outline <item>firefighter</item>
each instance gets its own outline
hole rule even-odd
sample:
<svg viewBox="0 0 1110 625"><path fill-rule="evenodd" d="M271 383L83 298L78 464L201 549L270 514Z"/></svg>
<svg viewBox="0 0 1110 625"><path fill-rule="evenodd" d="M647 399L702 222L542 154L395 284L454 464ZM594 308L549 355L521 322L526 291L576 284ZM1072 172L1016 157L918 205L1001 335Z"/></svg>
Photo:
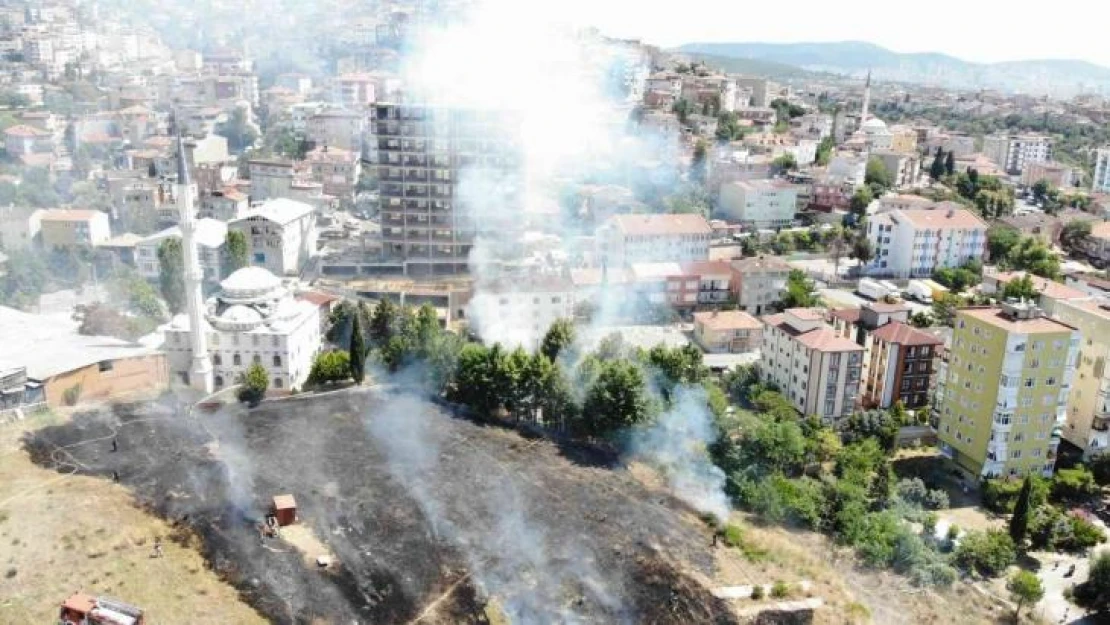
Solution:
<svg viewBox="0 0 1110 625"><path fill-rule="evenodd" d="M113 452L117 452L118 450L118 442L116 437L113 437L112 441L111 442L111 451Z"/></svg>
<svg viewBox="0 0 1110 625"><path fill-rule="evenodd" d="M162 558L164 555L162 544L160 538L156 538L155 542L153 547L154 551L153 557L158 558Z"/></svg>

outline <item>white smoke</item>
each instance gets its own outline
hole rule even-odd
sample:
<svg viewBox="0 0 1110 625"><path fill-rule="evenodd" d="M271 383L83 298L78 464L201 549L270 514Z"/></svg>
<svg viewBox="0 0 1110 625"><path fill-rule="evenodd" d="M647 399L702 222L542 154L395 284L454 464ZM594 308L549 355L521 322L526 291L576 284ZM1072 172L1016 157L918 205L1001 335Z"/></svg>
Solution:
<svg viewBox="0 0 1110 625"><path fill-rule="evenodd" d="M670 408L650 427L634 430L631 439L632 455L660 469L674 494L700 512L710 514L722 521L728 518L730 506L725 490L726 477L723 471L713 463L706 447L718 438L713 416L709 411L706 392L700 386L676 386Z"/></svg>
<svg viewBox="0 0 1110 625"><path fill-rule="evenodd" d="M578 14L559 3L537 3L514 0L485 0L475 4L461 20L426 32L416 43L403 68L403 77L411 99L437 105L496 112L493 133L518 147L523 169L518 174L495 168L473 167L460 171L456 191L457 203L481 229L470 257L470 269L475 278L475 295L466 313L472 327L487 343L500 342L509 346L535 347L548 328L506 313L497 296L502 290L528 291L528 280L537 276L566 278L566 261L551 262L551 258L583 260L576 225L565 222L560 205L561 193L575 184L592 181L623 185L638 177L644 163L662 151L667 142L662 137L633 128L629 123L630 105L612 91L612 72L617 63L642 64L645 72L647 59L629 58L628 49L605 40L572 22ZM527 262L530 251L521 241L526 231L558 235L562 249L538 262Z"/></svg>

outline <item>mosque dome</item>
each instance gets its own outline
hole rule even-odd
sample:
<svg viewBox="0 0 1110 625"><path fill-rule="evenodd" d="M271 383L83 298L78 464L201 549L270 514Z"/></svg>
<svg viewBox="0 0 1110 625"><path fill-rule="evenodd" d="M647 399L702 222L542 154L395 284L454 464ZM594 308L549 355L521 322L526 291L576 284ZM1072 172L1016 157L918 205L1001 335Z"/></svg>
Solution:
<svg viewBox="0 0 1110 625"><path fill-rule="evenodd" d="M281 280L266 269L259 267L245 267L234 272L220 284L225 298L238 300L255 298L267 295L281 287Z"/></svg>
<svg viewBox="0 0 1110 625"><path fill-rule="evenodd" d="M871 134L887 132L887 124L880 119L872 117L862 124L862 129L866 134Z"/></svg>

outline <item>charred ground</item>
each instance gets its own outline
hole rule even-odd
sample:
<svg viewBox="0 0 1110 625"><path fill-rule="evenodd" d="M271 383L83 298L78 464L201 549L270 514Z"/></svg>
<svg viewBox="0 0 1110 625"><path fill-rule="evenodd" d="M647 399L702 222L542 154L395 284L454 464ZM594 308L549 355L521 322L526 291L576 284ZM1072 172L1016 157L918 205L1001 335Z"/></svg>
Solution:
<svg viewBox="0 0 1110 625"><path fill-rule="evenodd" d="M230 580L261 613L278 623L336 622L484 622L500 610L521 622L731 623L736 617L694 577L713 574L709 534L680 503L643 485L587 448L560 448L547 441L449 416L440 407L412 398L377 393L342 395L272 404L246 413L234 407L221 416L192 413L157 404L126 405L79 415L69 423L40 430L24 440L39 465L119 480L132 489L140 503L181 527L181 540L194 535L212 567ZM281 541L261 541L251 521L261 516L273 494L295 494L299 516L334 553L341 564L325 571L307 566L302 555Z"/></svg>

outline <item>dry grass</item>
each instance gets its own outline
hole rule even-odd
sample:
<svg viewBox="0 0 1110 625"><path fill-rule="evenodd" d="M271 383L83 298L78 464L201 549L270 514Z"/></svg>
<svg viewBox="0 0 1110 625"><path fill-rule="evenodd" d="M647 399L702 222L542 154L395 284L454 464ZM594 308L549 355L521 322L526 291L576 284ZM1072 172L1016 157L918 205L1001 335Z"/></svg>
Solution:
<svg viewBox="0 0 1110 625"><path fill-rule="evenodd" d="M824 537L814 533L759 525L750 515L735 513L732 520L742 525L746 541L767 554L755 562L743 558L739 550L723 549L718 558L718 575L714 582L719 585L769 584L779 579L789 583L807 580L813 583L809 595L822 598L826 606L815 614L815 623L827 625L904 623L968 625L1001 622L1006 612L962 581L943 591L914 588L902 577L892 573L857 568L850 550L835 547Z"/></svg>
<svg viewBox="0 0 1110 625"><path fill-rule="evenodd" d="M76 590L115 597L145 608L149 623L261 624L267 621L242 602L232 587L220 581L197 552L166 539L174 528L137 508L126 489L103 479L64 475L33 465L18 443L23 433L60 419L47 414L18 423L0 426L0 527L0 623L43 623L55 620L59 603ZM151 558L154 538L163 537L164 558Z"/></svg>

